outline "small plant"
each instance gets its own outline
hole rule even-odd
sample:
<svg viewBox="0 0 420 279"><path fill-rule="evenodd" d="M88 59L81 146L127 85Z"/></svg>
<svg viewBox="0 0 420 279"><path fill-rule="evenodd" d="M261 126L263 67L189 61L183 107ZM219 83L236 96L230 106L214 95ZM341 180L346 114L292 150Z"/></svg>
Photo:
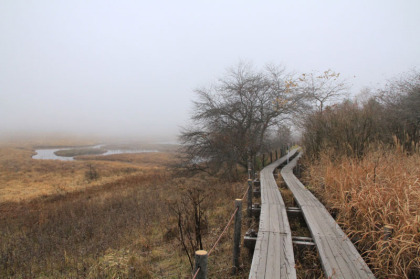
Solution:
<svg viewBox="0 0 420 279"><path fill-rule="evenodd" d="M91 181L99 179L99 175L96 169L92 164L88 164L88 168L90 168L85 172L85 176L86 180Z"/></svg>
<svg viewBox="0 0 420 279"><path fill-rule="evenodd" d="M193 259L195 250L203 250L203 244L202 240L204 231L207 226L206 212L206 208L204 203L206 199L206 196L202 187L192 186L182 191L179 199L170 206L177 219L179 234L178 238L183 250L187 255L192 269L193 267Z"/></svg>

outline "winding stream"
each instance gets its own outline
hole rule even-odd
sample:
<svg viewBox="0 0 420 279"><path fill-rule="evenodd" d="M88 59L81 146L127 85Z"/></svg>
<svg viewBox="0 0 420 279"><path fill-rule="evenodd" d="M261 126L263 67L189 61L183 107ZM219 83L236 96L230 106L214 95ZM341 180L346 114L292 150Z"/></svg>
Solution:
<svg viewBox="0 0 420 279"><path fill-rule="evenodd" d="M73 161L74 157L57 156L57 155L53 153L59 150L68 150L73 149L76 147L69 147L65 148L55 148L37 149L35 150L36 154L36 155L32 156L33 159L48 160L52 160ZM158 150L133 149L112 149L104 148L108 150L107 151L106 153L99 155L95 155L97 156L101 156L117 154L132 153L141 153L154 152L158 152ZM94 146L89 146L81 147L84 148L101 148L105 146L106 145L96 145Z"/></svg>

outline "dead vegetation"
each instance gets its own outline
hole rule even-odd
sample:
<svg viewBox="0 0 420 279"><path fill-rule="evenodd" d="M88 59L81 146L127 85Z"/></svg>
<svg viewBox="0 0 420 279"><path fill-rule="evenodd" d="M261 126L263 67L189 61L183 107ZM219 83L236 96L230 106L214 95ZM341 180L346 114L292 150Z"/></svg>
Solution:
<svg viewBox="0 0 420 279"><path fill-rule="evenodd" d="M3 182L0 197L0 277L6 278L188 278L191 273L190 264L179 239L178 221L170 205L181 203L185 192L201 191L203 195L201 235L203 248L209 249L221 232L233 209L233 200L243 194L245 184L226 183L204 175L191 178L181 177L170 171L165 167L172 159L173 154L161 153L127 154L111 155L108 160L98 160L94 157L81 161L70 162L34 160L30 157L32 153L31 149L11 147L0 149L0 163L4 168L0 178ZM209 259L209 278L229 278L232 264L232 231L228 231ZM247 263L246 251L243 251L243 271L231 278L246 278ZM195 227L187 215L184 221L185 232L193 233ZM98 174L97 179L89 180L84 176L94 169Z"/></svg>
<svg viewBox="0 0 420 279"><path fill-rule="evenodd" d="M0 177L0 202L15 201L31 199L49 195L64 194L112 182L130 175L139 174L144 174L151 170L162 170L167 169L167 165L175 159L172 153L160 153L122 154L106 156L83 156L81 160L69 161L47 160L35 160L31 158L35 151L30 147L15 147L9 146L0 148L0 167L2 171ZM93 167L96 172L95 179L89 179L93 176L85 174L91 171Z"/></svg>
<svg viewBox="0 0 420 279"><path fill-rule="evenodd" d="M420 157L419 153L408 156L400 150L388 150L381 148L369 152L361 159L346 157L334 161L328 153L321 153L320 160L308 165L305 179L309 187L331 210L338 212L337 220L351 237L378 278L420 278L420 272L420 170ZM384 236L384 229L385 225L392 225L393 231L390 237Z"/></svg>

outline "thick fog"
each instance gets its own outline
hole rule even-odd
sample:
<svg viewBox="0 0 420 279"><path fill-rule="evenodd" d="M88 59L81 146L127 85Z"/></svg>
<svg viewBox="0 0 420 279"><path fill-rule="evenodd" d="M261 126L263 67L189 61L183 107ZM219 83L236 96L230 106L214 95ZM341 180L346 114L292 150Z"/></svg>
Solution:
<svg viewBox="0 0 420 279"><path fill-rule="evenodd" d="M195 88L208 85L223 74L226 69L242 60L251 62L258 67L267 63L282 64L289 70L300 72L331 69L342 74L354 85L352 90L355 94L364 86L376 86L399 73L420 65L420 1L368 1L364 0L342 1L218 1L106 1L102 0L42 1L0 0L0 135L7 136L22 133L80 133L86 135L108 135L168 138L175 138L181 126L188 120Z"/></svg>

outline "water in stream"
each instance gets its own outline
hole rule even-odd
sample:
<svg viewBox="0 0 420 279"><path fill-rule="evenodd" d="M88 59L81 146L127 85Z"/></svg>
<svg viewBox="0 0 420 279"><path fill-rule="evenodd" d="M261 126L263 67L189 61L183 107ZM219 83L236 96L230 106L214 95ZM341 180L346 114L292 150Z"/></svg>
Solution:
<svg viewBox="0 0 420 279"><path fill-rule="evenodd" d="M58 156L53 153L59 150L67 150L76 148L74 147L69 147L67 148L61 148L39 149L34 150L37 154L32 157L33 159L50 160L55 160L70 161L74 160L74 157L70 157ZM107 149L107 152L103 154L99 155L100 156L129 153L139 153L154 152L158 152L158 150L154 150L134 149ZM101 148L105 146L103 145L97 145L95 146L90 146L85 148Z"/></svg>

